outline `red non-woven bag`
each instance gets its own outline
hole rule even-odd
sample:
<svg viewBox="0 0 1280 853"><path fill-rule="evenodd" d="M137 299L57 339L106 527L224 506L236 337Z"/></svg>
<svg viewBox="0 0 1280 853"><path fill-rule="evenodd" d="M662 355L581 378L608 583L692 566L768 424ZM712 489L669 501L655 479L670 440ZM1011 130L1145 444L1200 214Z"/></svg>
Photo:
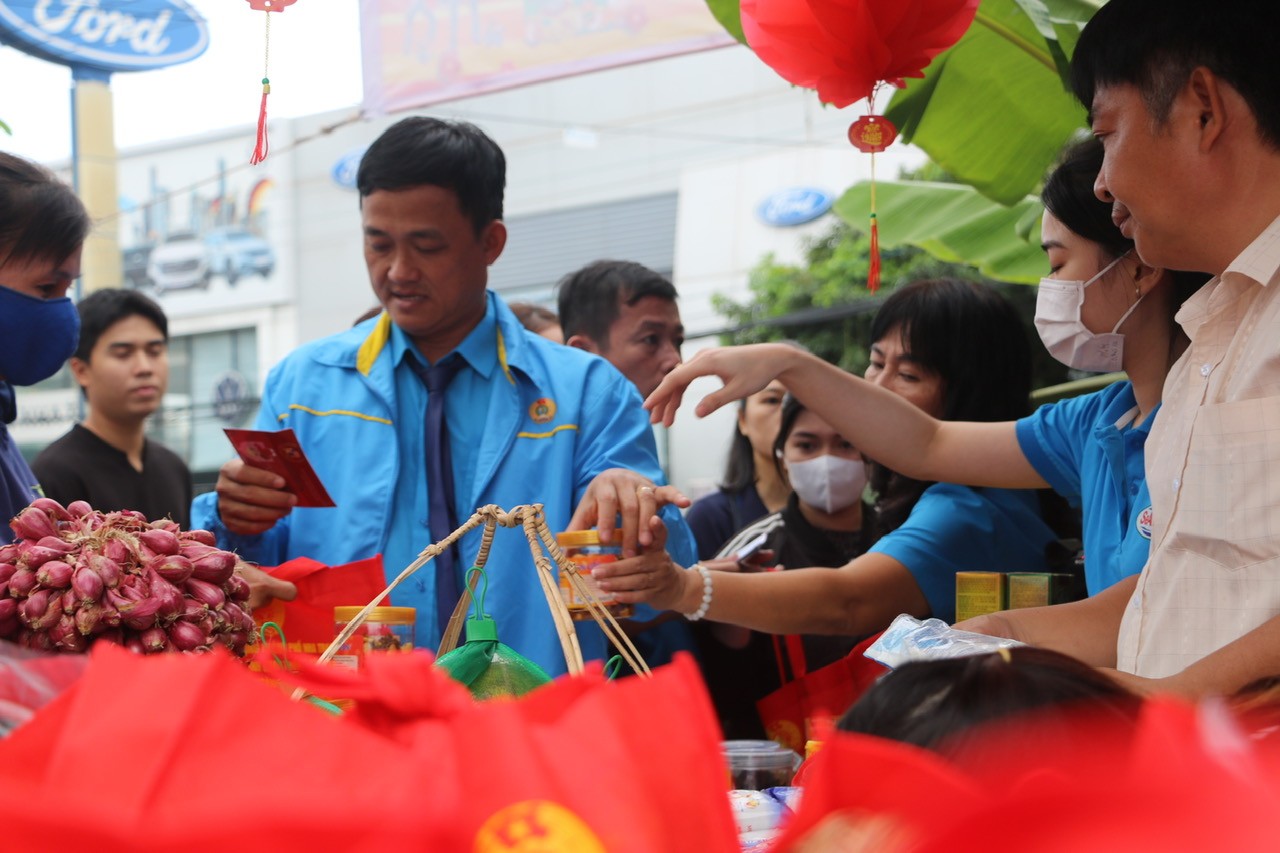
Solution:
<svg viewBox="0 0 1280 853"><path fill-rule="evenodd" d="M523 849L519 839L540 838L544 849L623 853L686 849L729 852L737 849L714 718L694 663L684 658L646 678L607 682L597 667L585 676L561 679L517 700L474 701L463 687L433 667L429 653L371 656L359 672L290 656L299 671L270 670L268 676L306 684L317 693L354 699L356 711L340 718L291 699L227 654L137 656L106 645L94 649L85 677L0 744L0 820L6 852L59 848L113 851L264 849L494 851Z"/></svg>
<svg viewBox="0 0 1280 853"><path fill-rule="evenodd" d="M453 820L481 846L524 831L540 820L552 839L544 849L622 851L678 850L737 851L737 838L726 794L728 778L720 752L718 727L696 664L686 655L655 671L652 678L606 679L598 663L577 677L563 677L518 699L496 699L468 704L456 696L463 688L431 666L429 654L371 656L359 672L294 660L296 671L277 673L282 680L302 684L319 694L354 699L350 721L404 744L415 759L435 767L466 795ZM447 678L450 696L420 685ZM447 755L439 753L442 741L452 745ZM502 845L476 849L506 850Z"/></svg>
<svg viewBox="0 0 1280 853"><path fill-rule="evenodd" d="M838 719L887 669L877 662L865 657L864 652L881 635L877 634L860 643L843 658L811 672L806 671L798 636L785 638L788 650L799 650L799 657L792 655L791 670L800 674L757 702L757 709L769 737L803 755L807 742L830 730Z"/></svg>
<svg viewBox="0 0 1280 853"><path fill-rule="evenodd" d="M404 751L394 743L307 705L293 702L227 654L137 656L110 644L97 644L83 679L0 744L0 819L6 851L33 851L57 848L102 851L341 849L359 851L398 849L470 849L451 821L462 793L438 782L433 767L404 760Z"/></svg>
<svg viewBox="0 0 1280 853"><path fill-rule="evenodd" d="M994 852L1084 850L1123 853L1137 849L1274 851L1274 815L1280 807L1280 751L1249 739L1220 705L1194 706L1165 697L1147 701L1135 725L1108 715L1081 716L1065 727L1061 719L1045 718L998 724L974 733L954 761L907 744L855 734L835 733L811 761L798 811L773 848L778 853L814 847L816 835L839 825L838 834L846 840L859 838L877 850L941 853L977 848Z"/></svg>
<svg viewBox="0 0 1280 853"><path fill-rule="evenodd" d="M335 637L334 607L339 606L364 606L382 592L386 585L381 554L370 558L337 566L329 566L308 558L298 558L264 570L276 577L294 583L298 591L296 598L288 602L276 600L254 611L255 623L275 622L283 630L290 650L311 653L322 652Z"/></svg>

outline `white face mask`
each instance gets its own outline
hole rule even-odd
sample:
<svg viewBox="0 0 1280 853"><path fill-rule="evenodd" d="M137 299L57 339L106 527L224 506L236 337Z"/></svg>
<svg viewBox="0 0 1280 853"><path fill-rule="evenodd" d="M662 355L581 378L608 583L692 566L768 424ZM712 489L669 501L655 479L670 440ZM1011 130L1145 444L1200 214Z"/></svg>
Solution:
<svg viewBox="0 0 1280 853"><path fill-rule="evenodd" d="M1124 255L1111 262L1088 281L1067 281L1048 278L1040 279L1034 322L1043 344L1054 358L1069 367L1085 371L1112 372L1121 370L1122 366L1124 335L1116 332L1146 295L1140 297L1124 314L1109 334L1094 334L1083 324L1081 314L1086 288L1100 279L1123 259Z"/></svg>
<svg viewBox="0 0 1280 853"><path fill-rule="evenodd" d="M787 463L788 479L793 489L801 501L831 514L851 506L860 500L867 483L865 464L860 460L853 460L831 455L824 455L812 459Z"/></svg>

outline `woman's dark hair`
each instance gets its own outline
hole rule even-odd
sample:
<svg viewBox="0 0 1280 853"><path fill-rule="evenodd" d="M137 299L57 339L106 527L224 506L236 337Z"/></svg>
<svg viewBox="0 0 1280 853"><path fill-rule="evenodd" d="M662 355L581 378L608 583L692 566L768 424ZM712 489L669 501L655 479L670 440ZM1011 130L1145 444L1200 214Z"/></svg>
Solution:
<svg viewBox="0 0 1280 853"><path fill-rule="evenodd" d="M748 437L736 426L731 441L725 474L720 487L722 491L732 494L740 493L754 486L757 478L755 467L754 450ZM812 351L799 341L787 339L780 342L788 345L807 353ZM748 399L742 398L737 405L739 414L745 411Z"/></svg>
<svg viewBox="0 0 1280 853"><path fill-rule="evenodd" d="M1094 192L1094 185L1103 163L1104 150L1101 141L1091 136L1066 146L1057 165L1045 179L1041 197L1044 207L1071 232L1102 247L1111 258L1117 258L1134 249L1134 242L1123 234L1112 219L1112 205L1099 199Z"/></svg>
<svg viewBox="0 0 1280 853"><path fill-rule="evenodd" d="M785 395L781 409L779 430L773 444L774 463L780 474L786 474L782 464L782 455L787 441L800 414L808 408L796 397L789 393Z"/></svg>
<svg viewBox="0 0 1280 853"><path fill-rule="evenodd" d="M971 729L1030 712L1055 710L1060 717L1076 710L1130 722L1138 711L1141 699L1096 669L1072 657L1037 647L1019 646L994 653L907 663L883 676L840 718L837 729L882 737L940 751L953 751Z"/></svg>
<svg viewBox="0 0 1280 853"><path fill-rule="evenodd" d="M91 220L84 206L72 189L45 167L8 153L0 152L0 265L13 261L47 260L60 265L82 245L90 230Z"/></svg>
<svg viewBox="0 0 1280 853"><path fill-rule="evenodd" d="M952 278L916 281L902 287L889 296L872 321L871 338L873 344L893 333L900 335L904 349L922 367L936 374L942 382L942 420L997 422L1015 420L1030 412L1031 352L1020 317L1012 304L986 285ZM874 519L876 539L900 526L930 483L906 478L873 461L869 483L879 496L875 505Z"/></svg>
<svg viewBox="0 0 1280 853"><path fill-rule="evenodd" d="M1112 205L1099 199L1094 192L1094 184L1103 163L1104 151L1101 141L1091 136L1066 146L1058 164L1046 178L1041 196L1045 208L1071 232L1098 245L1113 259L1132 251L1136 245L1121 232L1112 219ZM1173 320L1173 315L1185 300L1208 281L1208 274L1192 272L1170 271L1172 285L1170 323L1177 330L1181 330Z"/></svg>
<svg viewBox="0 0 1280 853"><path fill-rule="evenodd" d="M748 436L739 429L735 428L731 440L725 475L721 484L721 489L726 492L736 494L754 486L756 479L754 452ZM746 398L739 402L738 412L744 411L746 406Z"/></svg>

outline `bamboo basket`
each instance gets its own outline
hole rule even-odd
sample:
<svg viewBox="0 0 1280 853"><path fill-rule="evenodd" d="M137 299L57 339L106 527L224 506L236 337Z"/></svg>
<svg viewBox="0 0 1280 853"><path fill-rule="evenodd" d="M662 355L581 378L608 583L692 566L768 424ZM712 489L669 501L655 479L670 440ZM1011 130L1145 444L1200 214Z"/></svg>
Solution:
<svg viewBox="0 0 1280 853"><path fill-rule="evenodd" d="M361 625L372 611L383 602L396 587L469 532L482 525L484 529L474 566L484 569L497 527L519 528L523 531L561 644L569 674L576 675L583 671L584 663L573 621L561 595L553 565L566 575L578 595L586 602L591 615L628 665L638 676L649 677L652 672L622 627L585 582L576 564L566 557L546 523L542 504L520 505L508 511L491 504L480 508L462 525L442 540L423 549L416 560L399 573L397 577L350 621L318 659L322 663L328 662ZM443 633L437 657L456 648L471 604L474 591L474 581L465 587ZM301 698L304 692L300 689L293 694L294 699Z"/></svg>

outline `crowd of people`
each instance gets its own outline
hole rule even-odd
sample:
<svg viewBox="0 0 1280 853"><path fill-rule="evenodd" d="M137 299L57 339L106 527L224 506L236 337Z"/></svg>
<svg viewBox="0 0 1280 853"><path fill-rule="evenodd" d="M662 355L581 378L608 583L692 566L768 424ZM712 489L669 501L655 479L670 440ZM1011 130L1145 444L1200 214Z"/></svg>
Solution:
<svg viewBox="0 0 1280 853"><path fill-rule="evenodd" d="M301 507L280 476L236 458L221 468L215 489L192 500L190 475L180 459L144 434L166 390L168 322L157 304L130 290L95 291L76 305L68 298L90 222L76 195L43 167L0 153L0 416L15 419L14 386L41 382L68 361L89 414L28 466L0 424L0 514L10 516L40 494L166 517L214 532L219 544L262 566L306 555L334 565L382 553L391 577L484 504L542 503L552 530L597 526L625 558L595 570L599 588L638 608L631 628L651 663L696 648L727 736L761 736L754 704L796 674L777 637L788 637L811 669L837 660L902 614L954 622L958 571L1049 571L1068 505L1079 515L1087 598L1069 604L988 614L958 626L1039 647L894 673L850 710L841 726L930 746L957 729L1002 715L953 704L968 692L1005 711L1087 700L1130 715L1140 696L1163 691L1190 697L1239 694L1280 676L1280 495L1269 484L1280 455L1276 328L1280 285L1280 90L1272 61L1280 8L1261 0L1110 0L1083 30L1070 65L1073 90L1088 112L1093 137L1070 144L1044 182L1041 236L1049 273L1040 281L1034 322L1043 347L1077 371L1126 373L1105 389L1030 410L1030 347L1015 309L986 284L947 278L903 283L882 304L871 326L870 363L861 379L788 342L706 350L682 364L684 330L672 281L635 262L603 259L564 276L556 307L507 304L487 287L487 270L504 251L505 154L483 131L469 124L415 116L393 124L368 147L356 175L364 256L378 308L350 329L297 348L268 373L256 428L292 428L340 509ZM693 504L663 478L650 421L671 425L692 380L709 375L724 383L696 405L699 416L738 401L722 487ZM504 640L552 674L565 671L557 637L521 542L495 540L489 564L504 573L485 598ZM482 534L476 530L393 595L394 603L417 608L419 644L438 641ZM610 654L602 633L578 626L585 658ZM293 594L267 576L253 578L264 594ZM1029 687L1008 674L1034 673Z"/></svg>

